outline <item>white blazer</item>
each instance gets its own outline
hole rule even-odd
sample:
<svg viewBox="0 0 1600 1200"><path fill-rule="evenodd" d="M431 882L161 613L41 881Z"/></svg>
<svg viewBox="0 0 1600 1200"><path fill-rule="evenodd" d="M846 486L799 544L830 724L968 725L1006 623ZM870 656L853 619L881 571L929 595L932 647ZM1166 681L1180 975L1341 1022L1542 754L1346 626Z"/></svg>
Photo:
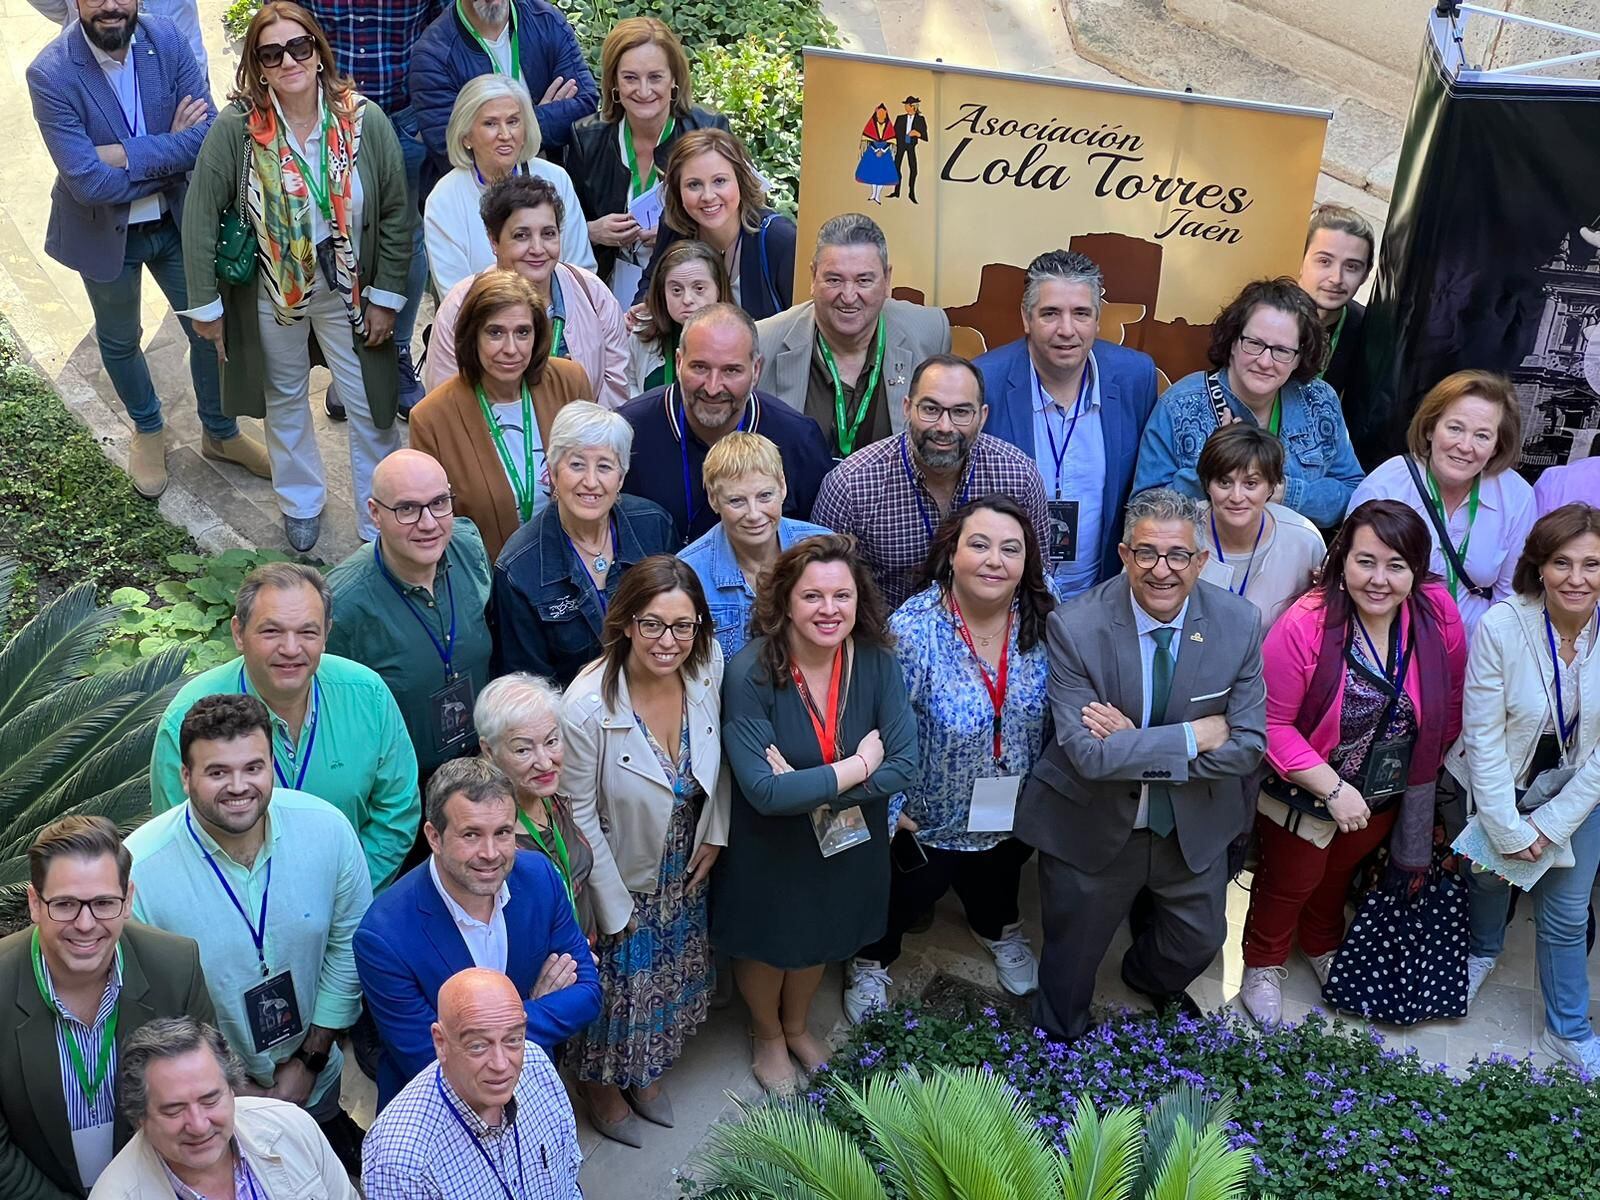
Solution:
<svg viewBox="0 0 1600 1200"><path fill-rule="evenodd" d="M1550 655L1544 624L1543 602L1514 595L1489 607L1472 638L1464 693L1462 735L1446 757L1446 767L1462 785L1470 813L1474 808L1490 841L1499 852L1509 854L1526 849L1541 831L1552 843L1564 846L1600 800L1600 756L1592 753L1600 739L1600 655L1593 639L1577 664L1579 723L1577 748L1569 763L1580 768L1562 791L1538 810L1536 826L1515 808L1515 785L1530 765L1539 739L1555 711Z"/></svg>
<svg viewBox="0 0 1600 1200"><path fill-rule="evenodd" d="M633 914L631 894L655 894L675 798L643 729L635 718L625 672L619 675L615 703L607 706L602 695L602 663L597 661L584 669L566 689L560 710L564 752L560 790L570 800L574 819L594 852L594 865L587 884L602 934L614 934L625 927ZM721 648L714 644L711 662L685 678L690 738L691 772L708 797L696 829L694 847L727 845L731 794L721 750L720 691L724 666Z"/></svg>

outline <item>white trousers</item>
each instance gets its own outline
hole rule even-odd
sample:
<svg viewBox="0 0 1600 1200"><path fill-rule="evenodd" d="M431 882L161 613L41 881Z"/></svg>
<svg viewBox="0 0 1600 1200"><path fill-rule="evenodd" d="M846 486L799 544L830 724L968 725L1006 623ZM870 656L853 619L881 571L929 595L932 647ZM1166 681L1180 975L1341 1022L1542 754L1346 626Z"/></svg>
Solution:
<svg viewBox="0 0 1600 1200"><path fill-rule="evenodd" d="M375 427L344 301L319 278L311 294L307 316L289 326L277 324L265 287L259 290L259 325L266 367L264 425L274 488L284 515L305 519L319 515L326 505L326 486L309 399L309 331L315 329L324 358L334 377L337 395L347 408L351 476L359 535L365 540L374 540L378 532L367 511L373 471L381 459L401 446L398 423L383 431Z"/></svg>

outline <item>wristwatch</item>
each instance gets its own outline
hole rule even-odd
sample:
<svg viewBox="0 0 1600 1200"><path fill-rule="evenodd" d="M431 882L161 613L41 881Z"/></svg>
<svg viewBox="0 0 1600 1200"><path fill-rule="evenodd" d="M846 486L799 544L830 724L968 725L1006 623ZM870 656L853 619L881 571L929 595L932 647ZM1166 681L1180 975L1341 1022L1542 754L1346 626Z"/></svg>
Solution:
<svg viewBox="0 0 1600 1200"><path fill-rule="evenodd" d="M329 1062L329 1054L325 1052L309 1052L302 1046L294 1051L291 1057L302 1062L314 1075L320 1075L326 1068Z"/></svg>

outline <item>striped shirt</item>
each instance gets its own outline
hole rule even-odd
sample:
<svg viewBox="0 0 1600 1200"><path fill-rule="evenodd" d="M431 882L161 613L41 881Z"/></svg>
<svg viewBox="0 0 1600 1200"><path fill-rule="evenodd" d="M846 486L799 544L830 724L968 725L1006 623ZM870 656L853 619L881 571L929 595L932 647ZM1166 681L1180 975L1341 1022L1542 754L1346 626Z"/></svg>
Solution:
<svg viewBox="0 0 1600 1200"><path fill-rule="evenodd" d="M102 1086L91 1105L85 1094L73 1062L67 1039L73 1038L92 1077L98 1062L105 1027L118 1004L122 983L122 965L120 951L113 956L113 967L93 1025L87 1026L58 998L47 966L44 973L50 1003L57 1017L55 1024L57 1051L69 1126L73 1132L112 1124L116 1113L115 1081L118 1065L118 1051L113 1043Z"/></svg>

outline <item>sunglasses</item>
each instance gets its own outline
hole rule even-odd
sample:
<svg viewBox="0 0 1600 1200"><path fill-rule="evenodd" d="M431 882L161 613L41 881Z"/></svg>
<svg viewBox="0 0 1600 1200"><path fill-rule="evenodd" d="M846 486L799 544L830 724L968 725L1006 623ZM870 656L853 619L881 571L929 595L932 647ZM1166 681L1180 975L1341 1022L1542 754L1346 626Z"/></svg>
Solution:
<svg viewBox="0 0 1600 1200"><path fill-rule="evenodd" d="M316 52L315 39L309 35L303 35L291 39L285 44L270 43L258 45L256 55L261 66L267 68L278 68L282 63L286 52L297 62L305 62L311 59Z"/></svg>

